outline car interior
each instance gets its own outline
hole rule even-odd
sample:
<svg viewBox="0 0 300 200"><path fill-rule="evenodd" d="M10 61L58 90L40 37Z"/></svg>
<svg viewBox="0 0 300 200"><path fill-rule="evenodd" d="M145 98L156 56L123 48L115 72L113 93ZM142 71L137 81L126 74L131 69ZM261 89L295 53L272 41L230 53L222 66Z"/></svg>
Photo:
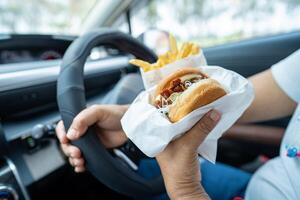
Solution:
<svg viewBox="0 0 300 200"><path fill-rule="evenodd" d="M155 53L151 50L153 43L146 40L153 31L162 34L167 34L165 29L153 26L134 35L134 14L145 8L152 7L153 1L141 0L114 0L94 2L88 10L88 14L82 26L83 34L21 33L0 33L0 199L46 199L132 199L132 197L150 196L164 190L161 177L156 180L141 180L135 173L141 157L145 157L137 148L127 143L114 150L106 150L102 147L95 147L93 141L96 137L85 138L80 145L89 145L85 152L101 153L100 159L84 173L75 173L67 158L62 152L55 134L56 124L62 119L71 121L78 105L82 109L87 105L100 104L104 98L118 83L122 78L129 74L139 74L139 69L129 64L129 60L134 57L141 58L153 62L157 58ZM205 56L209 65L221 66L247 77L267 69L300 48L300 32L296 28L291 31L282 32L202 47ZM270 159L278 155L280 144L290 117L271 121L252 124L241 124L235 125L226 132L218 142L217 162L225 163L252 173ZM63 93L73 86L85 88L84 93L70 92ZM64 109L71 113L69 117L63 114ZM261 137L257 137L254 133L263 133ZM0 3L0 7L6 8L4 4ZM93 161L95 156L90 156ZM82 69L81 73L76 69Z"/></svg>

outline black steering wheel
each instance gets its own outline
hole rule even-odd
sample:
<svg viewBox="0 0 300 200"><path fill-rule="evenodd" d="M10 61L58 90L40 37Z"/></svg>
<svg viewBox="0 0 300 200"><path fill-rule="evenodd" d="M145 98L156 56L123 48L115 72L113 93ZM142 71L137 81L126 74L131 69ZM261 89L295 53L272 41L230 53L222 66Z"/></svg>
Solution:
<svg viewBox="0 0 300 200"><path fill-rule="evenodd" d="M118 49L131 54L138 58L151 62L155 62L157 57L150 49L132 37L124 33L107 29L90 32L78 38L70 45L65 54L62 61L60 73L57 83L57 100L61 116L67 131L75 116L81 111L86 108L86 103L83 71L85 62L93 47L101 45L112 45ZM163 180L161 176L148 180L139 175L111 155L99 141L93 129L89 128L84 136L72 143L81 150L85 159L87 169L101 182L112 189L124 195L135 197L140 197L156 195L165 191Z"/></svg>

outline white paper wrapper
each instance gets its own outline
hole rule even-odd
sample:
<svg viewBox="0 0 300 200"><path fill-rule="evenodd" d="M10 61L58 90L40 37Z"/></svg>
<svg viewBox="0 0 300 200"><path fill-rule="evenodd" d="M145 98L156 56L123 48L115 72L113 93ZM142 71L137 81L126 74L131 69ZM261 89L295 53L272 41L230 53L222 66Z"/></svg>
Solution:
<svg viewBox="0 0 300 200"><path fill-rule="evenodd" d="M166 65L162 68L156 70L152 70L147 72L144 72L142 68L140 68L145 89L147 90L156 85L165 77L169 75L171 73L175 71L180 68L187 67L194 67L203 66L207 65L207 63L202 51L202 50L196 55L190 56L180 60L176 61L173 63Z"/></svg>
<svg viewBox="0 0 300 200"><path fill-rule="evenodd" d="M210 104L193 111L177 123L171 123L165 116L158 112L158 109L149 103L150 95L155 91L155 86L139 94L121 120L122 127L129 139L149 157L154 157L159 153L174 139L187 131L206 113L211 109L215 109L222 113L221 119L217 125L209 134L202 144L198 147L198 153L210 162L214 163L216 159L217 147L217 141L226 130L231 127L251 103L254 97L253 87L244 77L232 71L216 66L205 66L201 67L197 67L214 79L220 82L226 89L228 94Z"/></svg>

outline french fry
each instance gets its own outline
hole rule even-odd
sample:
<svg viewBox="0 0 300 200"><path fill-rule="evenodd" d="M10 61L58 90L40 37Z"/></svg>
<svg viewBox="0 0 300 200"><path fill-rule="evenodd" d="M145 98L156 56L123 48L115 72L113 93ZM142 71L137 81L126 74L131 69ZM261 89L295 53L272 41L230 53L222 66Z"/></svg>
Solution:
<svg viewBox="0 0 300 200"><path fill-rule="evenodd" d="M172 52L167 52L166 55L168 63L168 64L173 62L172 57Z"/></svg>
<svg viewBox="0 0 300 200"><path fill-rule="evenodd" d="M182 59L183 57L184 52L187 46L187 43L183 43L177 55L176 60Z"/></svg>
<svg viewBox="0 0 300 200"><path fill-rule="evenodd" d="M177 54L176 59L177 60L181 59L182 51L184 44L185 43L183 43Z"/></svg>
<svg viewBox="0 0 300 200"><path fill-rule="evenodd" d="M151 64L151 69L157 69L161 68L161 65L160 64L156 62L156 63Z"/></svg>
<svg viewBox="0 0 300 200"><path fill-rule="evenodd" d="M159 62L161 66L163 66L169 63L168 55L166 52L165 54L159 55Z"/></svg>
<svg viewBox="0 0 300 200"><path fill-rule="evenodd" d="M178 51L177 44L176 40L172 34L169 34L169 38L170 48L172 53L177 53Z"/></svg>
<svg viewBox="0 0 300 200"><path fill-rule="evenodd" d="M164 61L162 59L158 59L156 63L160 66L163 66L164 65Z"/></svg>
<svg viewBox="0 0 300 200"><path fill-rule="evenodd" d="M170 56L170 61L172 62L176 61L177 53L172 53Z"/></svg>
<svg viewBox="0 0 300 200"><path fill-rule="evenodd" d="M182 54L182 58L184 58L190 55L190 54L192 47L193 44L188 42Z"/></svg>
<svg viewBox="0 0 300 200"><path fill-rule="evenodd" d="M142 68L145 72L151 70L151 66L152 68L151 64L145 61L137 59L131 59L129 62L129 63Z"/></svg>
<svg viewBox="0 0 300 200"><path fill-rule="evenodd" d="M195 55L199 53L200 49L200 48L197 44L193 44L191 52L192 55Z"/></svg>
<svg viewBox="0 0 300 200"><path fill-rule="evenodd" d="M145 61L137 59L133 59L128 62L132 64L142 68L145 72L161 68L168 64L172 63L178 60L185 58L189 56L198 54L200 50L200 48L197 44L190 42L186 42L182 44L180 48L178 46L176 40L173 35L170 34L169 36L170 50L167 52L158 56L158 58L156 62L151 64Z"/></svg>

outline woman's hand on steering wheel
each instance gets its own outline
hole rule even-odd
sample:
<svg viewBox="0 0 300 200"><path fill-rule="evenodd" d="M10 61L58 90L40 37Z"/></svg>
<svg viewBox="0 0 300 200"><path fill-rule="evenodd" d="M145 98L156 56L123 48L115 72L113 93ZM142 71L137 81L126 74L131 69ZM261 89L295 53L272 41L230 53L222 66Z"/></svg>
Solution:
<svg viewBox="0 0 300 200"><path fill-rule="evenodd" d="M59 122L56 128L56 133L61 145L61 148L66 156L69 157L69 161L71 165L75 168L75 172L81 172L85 171L84 159L82 157L80 149L71 144L70 141L78 139L83 135L84 135L89 126L95 125L96 133L101 141L105 147L109 148L113 148L121 145L126 142L127 138L121 126L120 120L126 111L129 106L113 105L93 105L80 112L74 119L67 133L66 132L62 121Z"/></svg>

